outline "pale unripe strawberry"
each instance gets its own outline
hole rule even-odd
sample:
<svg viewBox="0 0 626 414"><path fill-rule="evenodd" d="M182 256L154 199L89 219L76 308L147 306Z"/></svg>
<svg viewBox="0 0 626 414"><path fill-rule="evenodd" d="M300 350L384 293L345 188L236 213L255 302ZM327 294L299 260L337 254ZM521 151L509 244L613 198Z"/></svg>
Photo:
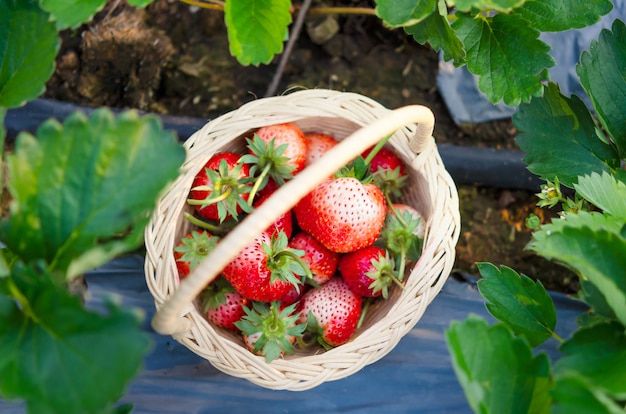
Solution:
<svg viewBox="0 0 626 414"><path fill-rule="evenodd" d="M342 345L350 340L355 331L361 315L362 305L362 297L351 290L341 277L336 276L322 286L309 290L300 301L297 309L300 313L299 323L308 322L307 330L317 336L318 342L327 348Z"/></svg>
<svg viewBox="0 0 626 414"><path fill-rule="evenodd" d="M326 152L339 143L331 136L326 134L318 133L308 133L304 135L307 145L307 155L305 164L310 165L321 158Z"/></svg>
<svg viewBox="0 0 626 414"><path fill-rule="evenodd" d="M282 155L289 160L287 164L295 167L291 174L295 174L304 168L307 154L307 145L303 133L295 123L285 123L273 125L265 126L258 129L255 134L268 144L273 139L275 148L287 143L287 147Z"/></svg>

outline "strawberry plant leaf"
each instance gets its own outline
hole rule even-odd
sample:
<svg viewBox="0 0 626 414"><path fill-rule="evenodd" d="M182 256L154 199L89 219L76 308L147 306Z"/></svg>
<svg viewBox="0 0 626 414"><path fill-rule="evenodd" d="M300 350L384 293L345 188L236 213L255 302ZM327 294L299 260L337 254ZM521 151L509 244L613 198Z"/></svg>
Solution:
<svg viewBox="0 0 626 414"><path fill-rule="evenodd" d="M0 364L0 394L7 399L26 399L29 412L36 413L101 412L111 407L122 396L130 379L136 375L141 367L143 357L150 348L150 337L139 329L139 319L136 314L110 303L105 314L85 310L77 297L71 295L63 285L54 285L51 275L39 272L35 268L14 266L11 277L0 279L0 284L12 286L1 291L20 292L12 298L0 293Z"/></svg>
<svg viewBox="0 0 626 414"><path fill-rule="evenodd" d="M447 4L452 7L456 7L459 11L467 12L473 9L483 9L494 10L500 12L507 13L523 4L525 0L448 0Z"/></svg>
<svg viewBox="0 0 626 414"><path fill-rule="evenodd" d="M612 309L606 301L606 299L600 290L592 283L586 280L580 280L580 289L577 295L579 299L586 303L590 308L589 312L581 315L577 318L577 322L581 327L590 326L599 322L606 322L612 320L616 320L616 316Z"/></svg>
<svg viewBox="0 0 626 414"><path fill-rule="evenodd" d="M175 178L185 156L184 150L171 132L164 131L158 118L150 116L140 118L135 111L128 111L115 118L109 109L98 109L88 120L80 111L68 117L62 126L54 120L47 121L38 129L36 138L25 132L18 136L14 153L6 158L11 179L7 185L14 202L10 206L11 220L5 219L0 222L0 237L9 249L24 260L44 260L50 268L65 272L70 278L140 246L143 240L143 231L158 195L167 182Z"/></svg>
<svg viewBox="0 0 626 414"><path fill-rule="evenodd" d="M128 0L129 5L138 7L143 8L147 6L153 2L155 0Z"/></svg>
<svg viewBox="0 0 626 414"><path fill-rule="evenodd" d="M453 367L473 411L477 413L547 413L549 409L551 381L550 374L550 363L547 355L543 353L533 356L531 347L525 339L514 337L504 324L489 326L485 320L475 315L470 315L464 322L453 321L446 333L446 341L450 350Z"/></svg>
<svg viewBox="0 0 626 414"><path fill-rule="evenodd" d="M614 401L597 387L591 384L579 375L573 374L568 374L567 376L559 377L555 382L555 386L552 392L554 402L550 412L553 414L569 414L573 413L582 414L624 414L623 409Z"/></svg>
<svg viewBox="0 0 626 414"><path fill-rule="evenodd" d="M40 7L44 10L50 13L51 17L59 30L70 28L74 29L88 21L99 11L105 6L107 0L40 0Z"/></svg>
<svg viewBox="0 0 626 414"><path fill-rule="evenodd" d="M540 176L545 180L552 180L557 176L562 184L570 188L578 181L578 176L595 172L610 171L619 166L620 161L613 147L605 142L599 137L594 120L582 101L575 95L570 98L563 97L557 84L549 83L542 97L533 99L530 103L520 105L519 112L513 115L513 123L520 132L515 141L526 154L524 160L530 171Z"/></svg>
<svg viewBox="0 0 626 414"><path fill-rule="evenodd" d="M516 14L497 14L492 17L480 16L476 17L463 14L459 14L456 22L452 25L465 47L467 55L467 69L479 77L478 84L479 88L493 104L503 100L505 104L515 107L522 102L527 102L534 96L539 96L543 91L541 83L549 78L548 68L554 65L554 59L548 54L550 47L539 39L539 31L532 27L527 20Z"/></svg>
<svg viewBox="0 0 626 414"><path fill-rule="evenodd" d="M598 22L602 16L610 12L613 6L611 0L526 0L523 5L515 11L531 22L531 25L542 32L554 32L563 31L571 29L580 29L591 25Z"/></svg>
<svg viewBox="0 0 626 414"><path fill-rule="evenodd" d="M599 324L576 331L573 336L561 345L560 350L563 356L554 364L555 376L575 372L587 379L589 383L618 399L626 398L626 347L626 335L624 331L624 326L616 322Z"/></svg>
<svg viewBox="0 0 626 414"><path fill-rule="evenodd" d="M617 148L621 158L626 158L626 122L624 122L624 109L626 105L626 73L624 69L626 65L626 25L618 19L613 22L612 32L607 29L602 30L597 41L592 42L589 51L583 52L580 63L576 68L582 86L591 100L599 120L604 128L612 138Z"/></svg>
<svg viewBox="0 0 626 414"><path fill-rule="evenodd" d="M527 276L519 274L509 267L503 266L499 268L489 263L477 263L478 268L482 277L478 282L479 291L487 301L486 306L491 315L503 322L516 334L525 337L532 347L536 347L554 335L554 329L556 325L556 310L553 302L543 286L539 281L535 282Z"/></svg>
<svg viewBox="0 0 626 414"><path fill-rule="evenodd" d="M49 16L39 8L36 1L30 0L0 0L0 107L9 108L18 107L42 94L45 89L45 84L52 75L54 70L55 58L60 46L60 41L54 24L49 22Z"/></svg>
<svg viewBox="0 0 626 414"><path fill-rule="evenodd" d="M453 61L454 65L458 67L465 64L465 52L463 45L450 25L446 14L443 15L437 12L433 12L419 23L405 27L405 32L412 36L416 42L423 45L427 43L436 51L443 51L445 61Z"/></svg>
<svg viewBox="0 0 626 414"><path fill-rule="evenodd" d="M578 183L574 185L574 188L579 195L600 209L605 213L618 218L626 219L626 184L616 179L611 174L604 172L601 174L594 172L589 175L586 175L579 178Z"/></svg>
<svg viewBox="0 0 626 414"><path fill-rule="evenodd" d="M427 0L423 1L407 0L375 0L376 6L375 11L377 16L387 24L393 27L409 26L417 23L423 20L437 10L437 4L438 0Z"/></svg>
<svg viewBox="0 0 626 414"><path fill-rule="evenodd" d="M604 296L607 303L621 322L626 326L626 280L623 276L623 271L626 267L626 239L619 233L624 224L612 230L606 230L602 225L610 222L598 220L598 224L591 227L584 224L595 223L590 220L579 222L568 217L562 225L544 225L541 230L534 233L529 248L545 258L557 261L570 268L594 284ZM588 242L593 239L593 243Z"/></svg>
<svg viewBox="0 0 626 414"><path fill-rule="evenodd" d="M230 52L242 65L256 65L270 63L275 55L283 51L283 42L288 38L288 27L292 20L290 12L291 0L252 0L250 1L226 1L224 6L225 18L229 42Z"/></svg>

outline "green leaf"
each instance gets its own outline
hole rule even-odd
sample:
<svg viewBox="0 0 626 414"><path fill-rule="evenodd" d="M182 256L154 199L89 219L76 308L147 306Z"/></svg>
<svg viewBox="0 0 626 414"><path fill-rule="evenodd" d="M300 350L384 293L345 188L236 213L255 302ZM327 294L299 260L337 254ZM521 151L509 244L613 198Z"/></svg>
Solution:
<svg viewBox="0 0 626 414"><path fill-rule="evenodd" d="M0 0L0 107L11 108L21 106L27 101L35 98L44 92L45 84L52 75L54 71L55 58L60 46L60 42L54 24L49 22L49 16L39 8L36 1L30 0Z"/></svg>
<svg viewBox="0 0 626 414"><path fill-rule="evenodd" d="M551 410L551 414L623 414L624 410L614 401L604 393L596 387L592 385L580 376L573 374L568 376L557 378L555 386L552 395L554 399L554 403Z"/></svg>
<svg viewBox="0 0 626 414"><path fill-rule="evenodd" d="M82 24L88 21L99 11L105 6L107 0L40 0L40 7L50 13L51 17L56 23L58 30L69 28L75 29Z"/></svg>
<svg viewBox="0 0 626 414"><path fill-rule="evenodd" d="M500 12L507 13L525 3L525 0L448 0L447 2L451 7L455 6L459 11L467 12L472 9L493 10Z"/></svg>
<svg viewBox="0 0 626 414"><path fill-rule="evenodd" d="M477 413L508 413L512 414L531 413L547 413L549 409L551 381L550 376L550 364L547 355L543 353L533 356L531 346L522 338L515 338L503 324L497 324L490 327L484 319L471 314L463 323L454 321L446 332L446 339L451 355L454 370L472 409Z"/></svg>
<svg viewBox="0 0 626 414"><path fill-rule="evenodd" d="M116 119L108 109L99 109L88 119L81 113L72 114L62 125L53 120L44 123L37 131L38 139L24 132L18 136L14 153L6 159L11 178L8 187L13 199L10 209L11 218L0 221L0 239L25 262L42 259L53 269L63 272L70 278L140 246L143 240L142 234L157 197L168 181L175 178L185 156L183 148L177 141L173 133L164 131L158 118L152 116L140 117L133 111L122 113Z"/></svg>
<svg viewBox="0 0 626 414"><path fill-rule="evenodd" d="M577 323L581 326L590 326L599 322L605 322L618 319L612 309L606 301L606 299L600 290L592 283L587 280L580 280L580 289L577 294L578 298L591 307L587 313L582 315L577 319Z"/></svg>
<svg viewBox="0 0 626 414"><path fill-rule="evenodd" d="M563 31L571 29L580 29L589 26L598 22L602 16L610 12L613 6L611 0L526 0L523 6L515 11L531 22L531 25L542 32L554 32Z"/></svg>
<svg viewBox="0 0 626 414"><path fill-rule="evenodd" d="M515 141L526 154L524 160L530 171L540 176L545 180L552 180L557 176L562 184L571 188L578 180L578 176L597 172L608 171L619 166L619 159L614 149L599 138L593 118L581 100L575 96L568 98L564 97L555 83L549 83L543 97L535 98L528 104L521 104L518 112L513 115L513 123L520 132Z"/></svg>
<svg viewBox="0 0 626 414"><path fill-rule="evenodd" d="M139 319L136 315L109 302L106 315L85 310L77 297L70 295L64 287L53 285L49 274L41 274L30 268L14 268L13 279L13 291L19 290L23 299L19 306L10 298L0 294L0 394L7 399L25 399L30 413L71 413L102 412L111 408L116 401L123 396L127 384L140 370L143 357L150 348L150 337L139 329Z"/></svg>
<svg viewBox="0 0 626 414"><path fill-rule="evenodd" d="M291 0L251 0L247 1L235 0L226 0L224 7L225 17L231 54L243 65L257 65L270 63L275 55L283 51L283 42L288 38L288 27L292 20L290 12Z"/></svg>
<svg viewBox="0 0 626 414"><path fill-rule="evenodd" d="M557 377L564 374L575 372L587 379L589 383L618 399L626 399L626 336L623 325L614 322L595 325L591 327L577 330L560 348L562 356L555 364L555 373Z"/></svg>
<svg viewBox="0 0 626 414"><path fill-rule="evenodd" d="M599 174L595 172L578 178L578 183L573 186L576 192L586 200L608 214L618 218L626 219L626 184L617 180L611 175L606 172Z"/></svg>
<svg viewBox="0 0 626 414"><path fill-rule="evenodd" d="M613 31L605 29L600 33L599 40L591 43L590 50L583 52L580 63L576 68L582 86L591 99L597 115L601 123L615 143L621 158L626 158L626 125L624 113L626 106L626 55L626 25L620 20L615 20L612 27Z"/></svg>
<svg viewBox="0 0 626 414"><path fill-rule="evenodd" d="M465 52L463 45L450 25L446 16L436 12L434 12L418 23L404 28L406 33L412 36L418 43L423 45L427 43L436 51L443 51L445 61L453 61L455 66L459 67L466 63L465 58Z"/></svg>
<svg viewBox="0 0 626 414"><path fill-rule="evenodd" d="M545 258L557 261L570 268L594 284L606 299L607 303L621 322L626 326L626 280L623 276L626 265L626 240L619 233L623 225L616 229L607 230L599 226L592 228L580 223L567 219L567 223L555 226L546 225L539 231L534 233L529 248Z"/></svg>
<svg viewBox="0 0 626 414"><path fill-rule="evenodd" d="M532 347L536 347L554 335L554 331L556 324L556 310L553 302L543 286L539 281L535 282L525 275L520 275L512 269L505 266L497 267L488 263L477 263L478 268L482 277L478 282L479 291L488 302L486 306L491 315L503 322L515 333L526 338Z"/></svg>
<svg viewBox="0 0 626 414"><path fill-rule="evenodd" d="M531 27L527 20L516 14L497 14L492 17L481 16L476 18L459 13L458 20L452 24L465 47L467 55L467 70L479 76L478 87L493 104L503 100L505 104L515 107L522 102L528 102L532 96L539 96L543 91L542 82L549 78L548 68L554 65L554 59L548 54L550 47L539 39L539 31Z"/></svg>
<svg viewBox="0 0 626 414"><path fill-rule="evenodd" d="M135 6L138 7L143 8L151 4L154 0L128 0L129 5Z"/></svg>
<svg viewBox="0 0 626 414"><path fill-rule="evenodd" d="M423 20L437 10L437 0L425 0L421 1L411 0L375 0L376 6L375 11L377 16L381 19L388 25L395 28L403 26L409 26L417 23Z"/></svg>

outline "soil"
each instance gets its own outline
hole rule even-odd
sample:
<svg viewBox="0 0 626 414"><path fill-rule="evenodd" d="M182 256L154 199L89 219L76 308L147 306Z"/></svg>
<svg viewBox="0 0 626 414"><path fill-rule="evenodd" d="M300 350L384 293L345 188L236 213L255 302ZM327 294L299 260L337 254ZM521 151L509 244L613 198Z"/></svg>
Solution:
<svg viewBox="0 0 626 414"><path fill-rule="evenodd" d="M222 12L194 7L177 0L157 0L144 10L129 7L123 0L113 0L90 23L76 30L61 33L63 41L55 72L48 84L44 97L87 105L138 109L150 112L213 119L250 101L264 96L277 70L280 56L268 65L242 66L230 55ZM295 88L327 88L364 94L391 108L418 103L433 109L436 120L434 135L437 142L465 146L517 149L514 139L517 133L510 119L475 125L455 125L437 88L438 55L432 49L418 44L400 30L389 30L373 15L333 15L324 17L307 17L305 26L290 55L276 93ZM535 208L537 200L532 191L485 188L462 185L458 187L461 204L462 230L457 250L457 271L477 274L476 262L485 261L508 266L539 280L549 289L569 293L577 291L577 278L562 267L549 262L525 249L531 234L524 226L525 218L532 212L548 221L550 212ZM374 7L373 2L364 0L335 0L327 3L340 6ZM321 30L329 26L335 30Z"/></svg>

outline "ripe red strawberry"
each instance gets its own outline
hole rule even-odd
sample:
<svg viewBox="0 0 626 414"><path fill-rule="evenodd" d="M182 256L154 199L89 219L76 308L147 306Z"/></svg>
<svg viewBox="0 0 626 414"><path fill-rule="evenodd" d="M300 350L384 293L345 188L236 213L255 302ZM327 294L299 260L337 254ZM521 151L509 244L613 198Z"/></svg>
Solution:
<svg viewBox="0 0 626 414"><path fill-rule="evenodd" d="M356 293L362 296L369 297L376 297L381 296L386 299L388 296L388 291L392 284L396 283L402 286L396 275L395 264L394 259L388 255L385 250L377 246L368 246L361 249L342 255L339 261L339 271L347 285Z"/></svg>
<svg viewBox="0 0 626 414"><path fill-rule="evenodd" d="M384 222L386 211L386 204L384 196L380 189L372 184L364 184L355 178L347 177L339 177L325 180L305 197L298 202L294 208L295 215L299 226L332 251L342 253L352 251L373 244L379 235Z"/></svg>
<svg viewBox="0 0 626 414"><path fill-rule="evenodd" d="M299 232L290 239L289 246L293 248L304 251L304 255L301 259L306 262L312 274L313 282L319 285L326 283L336 272L339 259L339 254L330 250L309 234L305 232Z"/></svg>
<svg viewBox="0 0 626 414"><path fill-rule="evenodd" d="M251 187L246 181L249 176L249 166L240 162L241 155L231 152L214 154L195 177L193 182L188 201L202 218L209 220L218 220L222 222L230 217L237 218L239 213L243 211L249 212L250 210L247 200Z"/></svg>
<svg viewBox="0 0 626 414"><path fill-rule="evenodd" d="M405 176L406 172L404 164L400 158L391 150L383 147L379 149L377 153L374 155L369 163L371 172L373 173L382 170L393 170L398 168L400 175ZM362 153L362 157L366 159L373 149L373 146Z"/></svg>
<svg viewBox="0 0 626 414"><path fill-rule="evenodd" d="M219 240L219 237L215 236L204 230L194 230L185 235L179 242L174 249L174 256L178 273L180 279L184 278L189 275L200 262L212 251Z"/></svg>
<svg viewBox="0 0 626 414"><path fill-rule="evenodd" d="M355 331L360 318L363 298L351 290L341 277L337 276L318 288L313 288L306 293L299 302L297 309L300 313L299 323L307 322L307 331L315 337L319 343L327 349L344 344L349 341Z"/></svg>
<svg viewBox="0 0 626 414"><path fill-rule="evenodd" d="M227 280L220 276L208 286L201 294L200 299L203 311L206 313L207 319L216 325L227 329L238 330L235 324L238 321L245 315L244 307L249 304L249 300L245 298L240 294L229 284Z"/></svg>
<svg viewBox="0 0 626 414"><path fill-rule="evenodd" d="M292 285L298 285L301 277L311 273L302 261L299 252L288 247L288 239L284 233L280 232L274 238L267 232L263 232L258 236L245 248L223 269L222 273L235 289L245 297L255 301L270 302L280 300L290 289Z"/></svg>
<svg viewBox="0 0 626 414"><path fill-rule="evenodd" d="M263 355L268 363L285 354L291 354L295 353L294 343L303 333L306 325L297 323L300 314L294 313L295 304L281 310L279 302L265 303L253 302L252 308L245 307L245 316L235 324L244 335L244 341L248 349L258 355Z"/></svg>
<svg viewBox="0 0 626 414"><path fill-rule="evenodd" d="M287 164L294 167L292 174L295 174L304 168L306 159L307 149L305 138L303 133L295 123L285 123L261 127L254 134L266 143L274 140L274 149L286 143L286 148L282 155L288 159Z"/></svg>
<svg viewBox="0 0 626 414"><path fill-rule="evenodd" d="M321 158L326 152L335 146L338 142L336 139L329 135L321 133L316 133L307 133L304 135L307 145L307 153L305 165L309 165Z"/></svg>
<svg viewBox="0 0 626 414"><path fill-rule="evenodd" d="M382 147L375 154L371 155L373 148L366 150L362 155L366 162L370 156L369 165L370 174L372 174L372 182L382 190L386 197L395 196L401 196L400 190L406 185L407 175L405 167L403 162L394 152L389 149Z"/></svg>
<svg viewBox="0 0 626 414"><path fill-rule="evenodd" d="M302 297L312 286L302 283L296 286L292 286L290 290L280 300L281 309L294 304L299 301Z"/></svg>

